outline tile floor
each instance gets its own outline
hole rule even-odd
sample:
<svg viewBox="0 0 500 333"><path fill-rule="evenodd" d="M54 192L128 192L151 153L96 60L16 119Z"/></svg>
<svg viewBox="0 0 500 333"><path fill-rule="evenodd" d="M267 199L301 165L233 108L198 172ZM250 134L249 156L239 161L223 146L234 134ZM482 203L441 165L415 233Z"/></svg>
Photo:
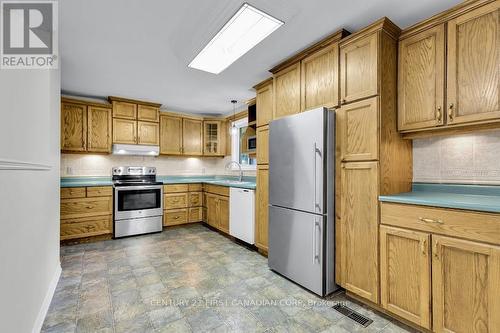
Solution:
<svg viewBox="0 0 500 333"><path fill-rule="evenodd" d="M402 327L360 305L347 300L342 294L321 299L268 269L266 258L238 244L200 224L165 229L163 233L70 246L61 247L62 275L41 332L339 332L381 332L385 333L408 332L409 328ZM343 316L331 308L336 302L344 302L375 321L365 328Z"/></svg>

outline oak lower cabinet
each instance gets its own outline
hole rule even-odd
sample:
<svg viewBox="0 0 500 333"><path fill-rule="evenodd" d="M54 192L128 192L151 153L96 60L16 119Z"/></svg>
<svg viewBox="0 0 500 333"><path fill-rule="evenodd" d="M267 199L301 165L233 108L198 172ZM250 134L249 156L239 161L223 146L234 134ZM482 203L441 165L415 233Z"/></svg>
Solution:
<svg viewBox="0 0 500 333"><path fill-rule="evenodd" d="M381 304L383 308L405 319L430 330L431 324L431 267L430 234L421 232L385 226L380 226L380 268Z"/></svg>
<svg viewBox="0 0 500 333"><path fill-rule="evenodd" d="M229 234L229 188L225 187L211 185L207 187L206 186L205 191L212 191L207 193L206 194L207 224L225 233Z"/></svg>
<svg viewBox="0 0 500 333"><path fill-rule="evenodd" d="M103 235L112 234L113 230L112 222L113 204L112 189L110 185L103 187L93 187L61 188L60 217L60 240L62 241L82 238Z"/></svg>
<svg viewBox="0 0 500 333"><path fill-rule="evenodd" d="M268 206L269 200L269 165L258 165L257 169L256 186L256 214L255 237L255 245L261 250L268 252L268 230L269 210Z"/></svg>
<svg viewBox="0 0 500 333"><path fill-rule="evenodd" d="M500 247L441 236L432 236L433 253L432 260L433 310L433 331L438 332L454 332L458 333L479 332L500 332Z"/></svg>
<svg viewBox="0 0 500 333"><path fill-rule="evenodd" d="M341 243L341 252L342 280L344 288L377 304L379 297L378 286L379 282L378 275L379 270L378 259L378 218L379 214L378 201L378 162L360 162L342 164L341 175L342 200L341 227L342 238Z"/></svg>
<svg viewBox="0 0 500 333"><path fill-rule="evenodd" d="M163 226L170 226L197 222L201 222L203 217L202 214L202 189L201 184L169 184L163 186L164 192L164 196L163 200L164 204Z"/></svg>

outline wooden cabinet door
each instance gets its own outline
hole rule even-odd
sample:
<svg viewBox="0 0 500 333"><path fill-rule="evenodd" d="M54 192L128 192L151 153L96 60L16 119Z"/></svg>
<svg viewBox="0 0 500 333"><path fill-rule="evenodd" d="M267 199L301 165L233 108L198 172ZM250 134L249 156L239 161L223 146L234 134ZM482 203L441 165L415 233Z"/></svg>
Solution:
<svg viewBox="0 0 500 333"><path fill-rule="evenodd" d="M273 118L273 81L266 85L260 88L256 92L256 97L257 127L267 125Z"/></svg>
<svg viewBox="0 0 500 333"><path fill-rule="evenodd" d="M213 194L206 194L207 214L207 223L211 226L217 228L218 228L218 203L217 205L218 196Z"/></svg>
<svg viewBox="0 0 500 333"><path fill-rule="evenodd" d="M203 151L203 155L220 156L225 153L225 148L223 145L223 140L222 129L223 121L215 121L211 120L209 121L203 121L204 130L203 128L204 137L203 144L204 142Z"/></svg>
<svg viewBox="0 0 500 333"><path fill-rule="evenodd" d="M342 188L341 209L342 236L340 242L342 258L341 262L343 287L357 295L378 304L379 267L378 262L378 218L379 214L378 201L379 188L378 169L378 162L361 162L359 163L343 163L341 170L341 184Z"/></svg>
<svg viewBox="0 0 500 333"><path fill-rule="evenodd" d="M182 152L182 118L168 115L160 115L160 154L180 155Z"/></svg>
<svg viewBox="0 0 500 333"><path fill-rule="evenodd" d="M137 107L137 118L140 122L141 121L159 122L159 110L157 107L139 104Z"/></svg>
<svg viewBox="0 0 500 333"><path fill-rule="evenodd" d="M443 125L445 104L444 97L445 81L444 83L445 70L444 66L445 60L445 32L444 23L419 33L409 38L402 40L399 44L398 123L398 129L401 131L428 128Z"/></svg>
<svg viewBox="0 0 500 333"><path fill-rule="evenodd" d="M137 104L125 102L118 101L114 101L112 102L113 112L113 117L125 119L137 119Z"/></svg>
<svg viewBox="0 0 500 333"><path fill-rule="evenodd" d="M183 145L182 149L184 155L198 155L198 156L203 154L203 143L202 145L203 137L203 124L202 120L184 118L182 121L183 125L182 134L183 132L183 140L182 138Z"/></svg>
<svg viewBox="0 0 500 333"><path fill-rule="evenodd" d="M257 144L257 153L256 151L257 164L268 164L269 162L269 126L265 126L257 128L256 134Z"/></svg>
<svg viewBox="0 0 500 333"><path fill-rule="evenodd" d="M339 82L338 84L339 68L338 54L339 50L338 45L339 44L335 43L309 56L301 61L301 74L302 98L301 109L306 110L322 106L327 107L333 107L338 105L339 101Z"/></svg>
<svg viewBox="0 0 500 333"><path fill-rule="evenodd" d="M218 209L219 229L225 233L229 233L229 197L221 196L219 196L217 200L218 200Z"/></svg>
<svg viewBox="0 0 500 333"><path fill-rule="evenodd" d="M341 101L343 104L368 97L378 94L378 32L349 42L340 46L340 77L341 83L340 87Z"/></svg>
<svg viewBox="0 0 500 333"><path fill-rule="evenodd" d="M112 120L111 116L112 110L108 108L104 108L92 106L88 106L88 147L87 151L92 152L104 152L108 153L111 152L111 142L112 124Z"/></svg>
<svg viewBox="0 0 500 333"><path fill-rule="evenodd" d="M274 95L273 93L274 112L273 119L275 119L289 115L298 113L301 111L300 92L300 63L297 63L286 68L274 74Z"/></svg>
<svg viewBox="0 0 500 333"><path fill-rule="evenodd" d="M137 144L137 121L117 118L113 118L113 143L118 144Z"/></svg>
<svg viewBox="0 0 500 333"><path fill-rule="evenodd" d="M433 327L434 332L454 332L458 333L481 332L500 332L500 247L446 237L432 235L433 248L432 267Z"/></svg>
<svg viewBox="0 0 500 333"><path fill-rule="evenodd" d="M378 132L379 128L378 96L373 98L364 100L347 105L342 106L338 113L342 114L339 118L339 127L341 131L342 142L341 155L342 161L359 161L378 160L379 138Z"/></svg>
<svg viewBox="0 0 500 333"><path fill-rule="evenodd" d="M61 102L61 150L71 152L71 151L78 152L86 151L87 145L87 106L75 103Z"/></svg>
<svg viewBox="0 0 500 333"><path fill-rule="evenodd" d="M495 1L448 21L448 39L447 76L448 124L454 124L494 120L499 120L500 114L500 1Z"/></svg>
<svg viewBox="0 0 500 333"><path fill-rule="evenodd" d="M257 169L256 186L256 211L255 240L255 244L259 249L263 250L268 251L268 218L269 210L268 206L269 200L269 169L268 165L259 165Z"/></svg>
<svg viewBox="0 0 500 333"><path fill-rule="evenodd" d="M159 125L158 123L138 121L138 144L147 145L159 145Z"/></svg>
<svg viewBox="0 0 500 333"><path fill-rule="evenodd" d="M401 317L425 328L430 329L431 319L430 313L431 303L431 271L430 234L392 227L380 226L380 252L381 304L387 310Z"/></svg>

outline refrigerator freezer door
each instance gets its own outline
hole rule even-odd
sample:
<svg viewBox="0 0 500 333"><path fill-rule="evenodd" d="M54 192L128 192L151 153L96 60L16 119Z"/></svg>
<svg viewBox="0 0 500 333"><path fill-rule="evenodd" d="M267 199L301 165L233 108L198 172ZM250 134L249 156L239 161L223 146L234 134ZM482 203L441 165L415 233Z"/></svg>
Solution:
<svg viewBox="0 0 500 333"><path fill-rule="evenodd" d="M319 295L324 295L323 252L323 246L324 216L313 214L277 207L271 206L269 210L269 239L270 237L269 247L268 264L270 268L283 275L295 282Z"/></svg>
<svg viewBox="0 0 500 333"><path fill-rule="evenodd" d="M272 121L270 125L269 152L269 201L270 205L285 207L320 214L325 214L323 183L324 172L325 136L327 109L320 108Z"/></svg>

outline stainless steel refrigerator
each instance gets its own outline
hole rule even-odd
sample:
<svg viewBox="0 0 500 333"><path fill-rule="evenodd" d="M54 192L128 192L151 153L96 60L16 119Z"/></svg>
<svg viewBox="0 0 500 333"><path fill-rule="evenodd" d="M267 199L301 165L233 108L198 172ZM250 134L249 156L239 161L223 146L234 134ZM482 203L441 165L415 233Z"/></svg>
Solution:
<svg viewBox="0 0 500 333"><path fill-rule="evenodd" d="M268 264L271 269L319 295L326 295L338 289L334 279L335 257L335 240L334 219L335 199L334 195L335 165L335 113L325 108L319 108L272 121L270 125L269 140L269 241Z"/></svg>

